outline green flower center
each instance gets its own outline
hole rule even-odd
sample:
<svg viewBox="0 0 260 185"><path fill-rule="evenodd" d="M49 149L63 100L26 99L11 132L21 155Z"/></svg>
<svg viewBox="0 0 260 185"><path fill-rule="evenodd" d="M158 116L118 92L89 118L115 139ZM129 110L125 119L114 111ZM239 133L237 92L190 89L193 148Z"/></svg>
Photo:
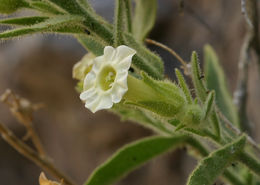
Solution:
<svg viewBox="0 0 260 185"><path fill-rule="evenodd" d="M114 68L112 66L108 65L108 66L103 67L100 73L98 81L99 85L101 88L101 89L105 91L111 88L116 76L116 72Z"/></svg>

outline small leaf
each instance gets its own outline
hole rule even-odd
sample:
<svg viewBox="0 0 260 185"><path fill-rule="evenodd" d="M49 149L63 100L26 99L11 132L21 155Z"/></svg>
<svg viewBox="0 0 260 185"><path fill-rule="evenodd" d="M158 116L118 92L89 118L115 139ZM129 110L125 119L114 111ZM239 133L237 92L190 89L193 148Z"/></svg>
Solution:
<svg viewBox="0 0 260 185"><path fill-rule="evenodd" d="M208 89L215 90L216 94L216 103L220 109L223 114L233 123L238 126L239 124L238 118L237 114L236 109L232 101L232 99L227 87L226 82L226 78L223 70L219 63L218 56L217 58L216 54L213 49L210 45L206 45L204 48L204 63L205 77Z"/></svg>
<svg viewBox="0 0 260 185"><path fill-rule="evenodd" d="M77 1L80 6L81 4L81 7L85 9L85 10L90 12L94 12L93 8L91 6L88 1L89 0L75 0Z"/></svg>
<svg viewBox="0 0 260 185"><path fill-rule="evenodd" d="M186 99L189 104L192 104L193 102L191 94L187 84L183 76L179 70L177 69L175 69L176 76L178 79L179 86L180 86L185 95Z"/></svg>
<svg viewBox="0 0 260 185"><path fill-rule="evenodd" d="M48 19L45 21L41 23L26 27L10 30L0 33L0 39L12 38L14 37L41 32L52 32L71 33L76 33L83 32L83 30L80 26L76 25L82 21L82 17L76 16L69 16L65 15L63 16L59 16L52 18Z"/></svg>
<svg viewBox="0 0 260 185"><path fill-rule="evenodd" d="M76 0L47 0L55 4L61 8L65 10L69 13L76 15L84 15L84 10Z"/></svg>
<svg viewBox="0 0 260 185"><path fill-rule="evenodd" d="M1 13L4 14L9 14L14 12L21 8L28 8L29 6L29 5L26 1L22 0L0 0L0 15Z"/></svg>
<svg viewBox="0 0 260 185"><path fill-rule="evenodd" d="M213 112L211 116L210 115L210 119L213 124L216 134L218 138L218 140L221 136L220 126L220 122L215 110L213 108Z"/></svg>
<svg viewBox="0 0 260 185"><path fill-rule="evenodd" d="M197 97L203 102L205 102L207 95L207 90L203 80L203 76L201 72L198 60L198 57L196 52L193 52L192 55L191 59L192 71L192 77L193 85L194 85Z"/></svg>
<svg viewBox="0 0 260 185"><path fill-rule="evenodd" d="M157 7L157 0L135 0L136 5L134 17L133 22L133 32L134 36L138 41L143 42L145 38L151 30L153 27L156 19Z"/></svg>
<svg viewBox="0 0 260 185"><path fill-rule="evenodd" d="M207 97L207 89L204 83L203 74L202 76L198 60L197 53L193 51L191 60L192 70L192 78L193 84L195 88L196 94L199 99L201 102L205 102ZM213 124L217 137L220 138L220 129L218 117L214 109L213 112L213 113L210 118Z"/></svg>
<svg viewBox="0 0 260 185"><path fill-rule="evenodd" d="M0 20L0 24L13 25L28 26L40 23L40 22L44 22L45 20L49 19L49 17L41 16L35 16L31 17L27 17L13 18L12 18Z"/></svg>
<svg viewBox="0 0 260 185"><path fill-rule="evenodd" d="M208 94L208 96L205 103L204 104L204 119L207 119L210 114L214 108L215 93L216 92L212 91Z"/></svg>
<svg viewBox="0 0 260 185"><path fill-rule="evenodd" d="M242 151L244 147L246 142L246 137L242 135L239 139L234 142L223 147L212 153L207 157L201 161L197 167L193 172L191 175L187 184L190 185L212 185L217 178L217 177L221 175L221 174L229 164L236 160L237 160L237 155Z"/></svg>
<svg viewBox="0 0 260 185"><path fill-rule="evenodd" d="M259 159L258 159L254 156L253 155L246 152L241 152L243 153L239 154L239 161L249 168L251 172L254 172L259 178L260 176L260 163Z"/></svg>
<svg viewBox="0 0 260 185"><path fill-rule="evenodd" d="M116 181L135 169L153 158L177 147L187 143L192 146L199 151L203 155L207 152L200 143L195 140L195 139L185 135L178 135L180 136L166 137L154 137L146 138L125 146L114 154L113 156L95 170L89 178L85 184L86 185L105 185L114 184Z"/></svg>
<svg viewBox="0 0 260 185"><path fill-rule="evenodd" d="M40 11L44 13L55 14L53 15L61 14L65 14L66 12L62 9L46 1L33 1L35 2L30 2L30 6L34 9Z"/></svg>
<svg viewBox="0 0 260 185"><path fill-rule="evenodd" d="M177 127L179 124L180 126L180 120L179 120L175 118L174 119L168 120L168 124L169 123L174 126Z"/></svg>

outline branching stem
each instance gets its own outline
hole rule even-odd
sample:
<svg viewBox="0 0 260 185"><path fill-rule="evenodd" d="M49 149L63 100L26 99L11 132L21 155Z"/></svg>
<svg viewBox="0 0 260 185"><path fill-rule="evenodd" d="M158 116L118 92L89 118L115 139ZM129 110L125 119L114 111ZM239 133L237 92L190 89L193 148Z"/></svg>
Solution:
<svg viewBox="0 0 260 185"><path fill-rule="evenodd" d="M0 133L2 137L5 141L22 155L33 162L37 165L51 174L58 179L61 180L63 179L65 184L70 185L77 185L69 179L56 168L55 167L48 159L41 156L31 148L28 146L18 138L6 127L1 123L0 124Z"/></svg>

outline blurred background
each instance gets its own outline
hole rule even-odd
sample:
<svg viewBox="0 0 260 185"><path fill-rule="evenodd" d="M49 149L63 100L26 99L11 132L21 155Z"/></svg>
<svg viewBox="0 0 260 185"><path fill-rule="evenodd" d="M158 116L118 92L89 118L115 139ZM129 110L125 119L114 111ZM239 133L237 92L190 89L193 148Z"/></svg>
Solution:
<svg viewBox="0 0 260 185"><path fill-rule="evenodd" d="M46 104L44 108L35 113L33 122L47 152L59 168L74 179L78 184L82 184L93 170L97 166L103 162L120 147L127 143L146 136L152 135L152 132L132 122L121 122L117 116L105 111L100 111L94 114L85 109L79 98L78 94L74 88L76 84L71 75L73 66L86 52L76 40L70 36L50 35L45 34L31 36L16 40L0 42L0 95L8 88L35 103L40 102ZM230 91L233 91L236 85L237 71L237 64L239 57L240 49L245 33L245 22L240 9L240 1L234 0L194 0L190 1L184 0L184 6L181 10L177 0L158 0L158 16L155 27L149 37L165 44L173 49L188 61L193 50L197 50L202 63L203 59L202 51L205 44L210 43L215 49L226 74ZM180 149L158 158L132 173L118 183L118 185L181 185L185 184L187 176L197 162L185 154L185 149ZM37 185L39 175L41 171L36 165L26 159L0 139L0 185ZM259 107L260 99L259 76L256 63L252 61L250 65L248 113L254 129L256 140L260 141L258 134L260 121ZM25 136L25 130L9 112L5 105L0 104L0 120L10 128L20 137ZM95 10L111 22L113 17L114 0L91 0ZM148 46L165 60L165 71L169 77L174 80L174 68L179 66L176 60L168 53L157 47ZM4 31L7 27L0 27Z"/></svg>

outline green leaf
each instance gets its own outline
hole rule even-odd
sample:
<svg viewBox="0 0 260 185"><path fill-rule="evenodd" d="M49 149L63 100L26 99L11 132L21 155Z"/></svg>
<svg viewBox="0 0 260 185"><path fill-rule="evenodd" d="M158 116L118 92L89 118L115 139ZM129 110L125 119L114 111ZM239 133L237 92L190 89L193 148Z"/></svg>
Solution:
<svg viewBox="0 0 260 185"><path fill-rule="evenodd" d="M75 0L77 1L80 6L81 4L81 7L85 9L85 10L90 12L94 12L93 8L91 6L88 1L89 0Z"/></svg>
<svg viewBox="0 0 260 185"><path fill-rule="evenodd" d="M134 17L133 22L133 32L134 36L138 41L143 42L146 37L153 27L156 19L157 7L157 0L135 0L136 5Z"/></svg>
<svg viewBox="0 0 260 185"><path fill-rule="evenodd" d="M203 76L201 72L198 60L198 57L196 52L193 52L192 55L191 59L192 71L192 79L196 94L200 101L204 103L205 101L206 103L207 95L208 97L207 92L208 92L206 86L205 87ZM213 124L217 137L220 138L220 129L218 117L214 108L213 113L210 117L210 119Z"/></svg>
<svg viewBox="0 0 260 185"><path fill-rule="evenodd" d="M9 14L14 12L21 8L28 8L29 6L29 5L26 1L22 0L0 0L0 14Z"/></svg>
<svg viewBox="0 0 260 185"><path fill-rule="evenodd" d="M207 90L203 80L203 76L200 69L197 53L193 51L191 59L192 71L192 77L193 85L194 85L197 97L203 102L205 102L207 95Z"/></svg>
<svg viewBox="0 0 260 185"><path fill-rule="evenodd" d="M124 176L138 167L142 165L153 158L164 153L177 147L187 143L197 149L200 153L204 154L208 152L194 139L188 136L184 135L178 135L180 136L168 137L152 137L140 140L131 144L126 145L118 151L109 159L95 170L89 178L85 184L86 185L105 185L114 184L118 180Z"/></svg>
<svg viewBox="0 0 260 185"><path fill-rule="evenodd" d="M176 76L178 80L179 86L180 86L182 90L185 95L186 99L189 104L192 104L193 102L191 94L187 84L183 76L179 70L177 69L175 69Z"/></svg>
<svg viewBox="0 0 260 185"><path fill-rule="evenodd" d="M83 28L78 24L82 21L82 17L76 16L69 16L65 15L63 16L59 16L52 18L48 19L45 21L41 23L26 27L10 30L0 33L0 39L3 39L12 38L25 35L30 34L41 32L51 32L70 33L77 33L84 32Z"/></svg>
<svg viewBox="0 0 260 185"><path fill-rule="evenodd" d="M215 93L216 92L212 91L208 94L208 96L205 103L204 104L204 119L207 119L212 112L212 111L214 108Z"/></svg>
<svg viewBox="0 0 260 185"><path fill-rule="evenodd" d="M214 108L213 111L213 112L211 116L210 115L210 119L213 124L216 134L219 140L221 136L220 126L220 122L216 112Z"/></svg>
<svg viewBox="0 0 260 185"><path fill-rule="evenodd" d="M242 182L244 181L241 181L239 174L235 174L228 170L226 170L223 172L223 176L225 180L230 182L231 184L236 185L247 185L249 184Z"/></svg>
<svg viewBox="0 0 260 185"><path fill-rule="evenodd" d="M260 177L260 163L259 159L256 158L250 154L249 154L245 152L241 152L243 153L239 154L239 161L245 165L253 172Z"/></svg>
<svg viewBox="0 0 260 185"><path fill-rule="evenodd" d="M236 109L232 101L232 99L227 87L226 82L226 78L223 70L219 63L218 56L217 58L216 54L213 49L210 45L206 45L204 48L204 68L207 86L210 90L215 90L216 94L216 103L217 105L220 109L223 114L233 123L239 127L239 123L237 114Z"/></svg>
<svg viewBox="0 0 260 185"><path fill-rule="evenodd" d="M48 0L48 1L53 3L54 4L55 4L66 11L71 14L78 15L83 15L85 14L84 10L76 0Z"/></svg>
<svg viewBox="0 0 260 185"><path fill-rule="evenodd" d="M51 3L46 1L33 1L35 2L30 2L30 4L31 8L32 8L41 12L46 13L57 15L58 14L65 14L66 12L62 9Z"/></svg>
<svg viewBox="0 0 260 185"><path fill-rule="evenodd" d="M241 153L244 147L246 142L246 137L242 135L239 139L234 142L223 147L212 153L207 157L201 161L197 167L193 172L191 175L187 184L190 185L212 185L217 178L217 177L221 175L221 174L230 163L237 160L237 155Z"/></svg>
<svg viewBox="0 0 260 185"><path fill-rule="evenodd" d="M40 22L44 22L45 20L49 19L49 17L41 16L31 16L33 17L28 17L12 18L0 20L0 24L12 25L27 26L28 26L40 23Z"/></svg>

